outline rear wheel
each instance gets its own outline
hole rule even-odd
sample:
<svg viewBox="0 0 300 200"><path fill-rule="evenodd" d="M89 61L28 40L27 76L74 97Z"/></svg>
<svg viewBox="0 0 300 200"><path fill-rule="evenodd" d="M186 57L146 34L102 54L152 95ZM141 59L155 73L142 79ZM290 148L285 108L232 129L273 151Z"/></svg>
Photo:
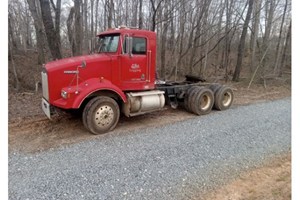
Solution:
<svg viewBox="0 0 300 200"><path fill-rule="evenodd" d="M219 110L224 110L228 109L231 105L233 101L233 92L229 87L223 86L218 90L216 91L215 96L215 104L214 104L216 109Z"/></svg>
<svg viewBox="0 0 300 200"><path fill-rule="evenodd" d="M118 122L120 114L119 106L115 100L109 97L99 96L101 97L96 97L89 101L86 106L83 112L83 123L84 125L91 133L96 134L101 134L105 133L114 129Z"/></svg>
<svg viewBox="0 0 300 200"><path fill-rule="evenodd" d="M190 108L189 107L189 102L188 104L189 100L189 97L192 91L200 87L197 86L193 86L187 90L186 93L185 97L184 98L184 106L187 111L191 112Z"/></svg>
<svg viewBox="0 0 300 200"><path fill-rule="evenodd" d="M192 108L191 106L193 113L194 113L198 115L202 115L210 113L214 103L214 95L212 91L210 89L206 88L200 88L202 89L198 90L196 94L192 100Z"/></svg>
<svg viewBox="0 0 300 200"><path fill-rule="evenodd" d="M190 92L188 99L188 104L189 112L190 112L194 113L193 108L193 106L192 108L194 102L193 101L193 100L197 94L198 92L202 87L197 86L197 87Z"/></svg>

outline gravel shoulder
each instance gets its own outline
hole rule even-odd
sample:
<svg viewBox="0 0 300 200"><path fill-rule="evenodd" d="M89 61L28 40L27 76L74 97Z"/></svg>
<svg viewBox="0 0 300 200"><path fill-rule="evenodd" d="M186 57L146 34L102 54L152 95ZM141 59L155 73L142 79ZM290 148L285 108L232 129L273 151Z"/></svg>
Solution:
<svg viewBox="0 0 300 200"><path fill-rule="evenodd" d="M237 107L221 112L214 112L205 116L196 117L176 123L155 127L143 128L135 130L119 130L115 132L85 140L75 144L52 148L46 151L32 153L11 150L9 156L9 193L10 199L197 199L202 198L197 195L205 192L236 177L244 170L262 165L273 157L290 151L291 143L291 99L286 99Z"/></svg>

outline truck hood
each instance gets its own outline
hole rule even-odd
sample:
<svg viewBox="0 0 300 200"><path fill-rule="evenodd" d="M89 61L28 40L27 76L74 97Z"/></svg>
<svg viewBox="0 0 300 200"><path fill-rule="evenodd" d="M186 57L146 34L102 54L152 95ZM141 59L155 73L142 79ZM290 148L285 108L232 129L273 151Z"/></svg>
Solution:
<svg viewBox="0 0 300 200"><path fill-rule="evenodd" d="M50 62L45 65L45 68L47 72L47 79L49 87L49 102L52 103L56 100L61 98L61 89L65 87L77 85L76 80L78 80L79 84L85 80L90 80L88 79L95 78L104 77L111 81L112 77L111 70L111 64L114 57L110 54L92 54L94 55L89 55L66 58L59 60ZM86 63L86 68L76 68L81 65L84 60ZM79 79L76 79L76 73L78 69Z"/></svg>
<svg viewBox="0 0 300 200"><path fill-rule="evenodd" d="M88 66L89 63L108 61L112 59L111 58L109 55L103 54L91 54L93 55L88 55L72 57L49 62L45 65L45 67L48 72L55 71L59 70L70 69L70 67L77 69L74 67L81 65L84 60Z"/></svg>

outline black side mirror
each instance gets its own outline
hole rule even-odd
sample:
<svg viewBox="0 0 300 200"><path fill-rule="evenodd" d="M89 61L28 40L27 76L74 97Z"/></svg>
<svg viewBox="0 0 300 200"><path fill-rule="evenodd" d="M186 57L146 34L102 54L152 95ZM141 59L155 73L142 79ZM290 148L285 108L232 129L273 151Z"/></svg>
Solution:
<svg viewBox="0 0 300 200"><path fill-rule="evenodd" d="M86 66L86 61L82 61L81 66L81 68L85 68Z"/></svg>

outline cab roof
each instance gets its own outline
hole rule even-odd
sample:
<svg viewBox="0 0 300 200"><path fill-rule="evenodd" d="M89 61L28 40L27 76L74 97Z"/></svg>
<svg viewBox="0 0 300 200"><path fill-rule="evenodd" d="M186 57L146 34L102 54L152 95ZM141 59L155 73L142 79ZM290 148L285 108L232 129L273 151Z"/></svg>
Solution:
<svg viewBox="0 0 300 200"><path fill-rule="evenodd" d="M115 28L107 29L106 31L98 33L97 36L103 35L114 34L122 34L139 35L143 35L149 38L155 37L156 35L156 33L152 31L147 30L143 30L134 28L122 27L118 27L120 28Z"/></svg>

